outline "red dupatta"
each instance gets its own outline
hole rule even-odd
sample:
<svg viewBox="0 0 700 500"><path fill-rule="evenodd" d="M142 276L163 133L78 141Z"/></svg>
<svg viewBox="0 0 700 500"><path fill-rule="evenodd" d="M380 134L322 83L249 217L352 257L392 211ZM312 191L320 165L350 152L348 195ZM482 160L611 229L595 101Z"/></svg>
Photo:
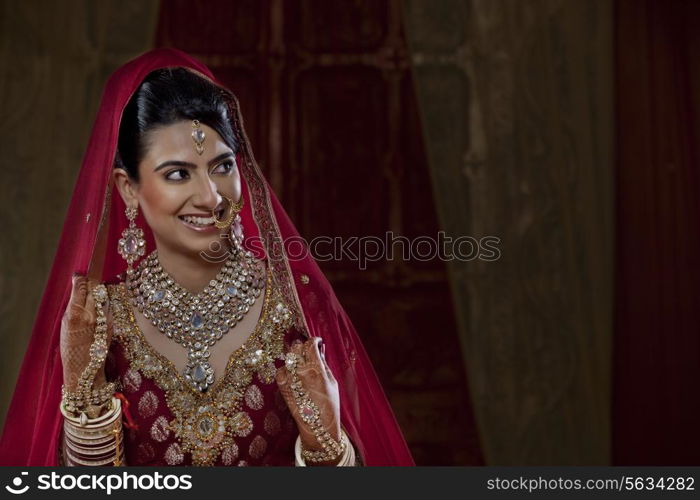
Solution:
<svg viewBox="0 0 700 500"><path fill-rule="evenodd" d="M342 423L366 465L413 465L413 461L371 364L354 328L337 299L330 285L311 256L288 260L284 242L300 238L298 233L261 173L244 130L237 99L216 81L209 69L183 52L171 49L156 49L141 56L120 67L108 80L68 210L55 258L35 321L28 349L22 365L0 442L0 465L55 466L62 420L59 408L62 371L59 344L61 318L70 296L71 277L74 272L93 275L104 282L114 282L126 266L116 250L119 236L126 225L123 202L118 194L112 196L111 171L114 165L121 114L129 99L149 72L166 67L185 67L218 84L229 101L232 125L240 144L238 160L246 203L242 216L247 242L258 236L277 285L298 319L297 326L306 336L318 336L324 339L327 361L338 381L340 390ZM155 248L149 228L142 218L136 223L144 229L149 248Z"/></svg>

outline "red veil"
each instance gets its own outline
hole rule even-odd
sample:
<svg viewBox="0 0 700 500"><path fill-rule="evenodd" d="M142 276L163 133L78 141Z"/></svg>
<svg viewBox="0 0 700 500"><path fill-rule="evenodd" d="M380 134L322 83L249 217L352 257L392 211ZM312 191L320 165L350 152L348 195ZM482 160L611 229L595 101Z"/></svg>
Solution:
<svg viewBox="0 0 700 500"><path fill-rule="evenodd" d="M123 201L119 195L112 196L111 173L114 163L121 114L126 104L141 82L151 71L165 67L185 67L218 84L208 68L182 52L170 49L158 49L145 54L119 68L107 83L73 194L52 268L43 296L0 441L0 465L57 465L57 451L62 422L59 406L62 375L59 341L61 317L69 299L72 273L90 274L104 282L113 282L126 266L117 252L117 241L126 224ZM413 461L367 355L352 325L329 284L311 256L289 260L283 242L299 237L298 233L262 175L254 159L235 97L222 87L229 101L233 128L241 144L238 161L242 176L243 196L248 197L242 216L247 238L259 236L275 282L298 319L296 327L306 335L323 337L326 348L326 358L340 386L342 423L366 465L413 465ZM155 248L148 226L142 220L136 222L146 231L149 248Z"/></svg>

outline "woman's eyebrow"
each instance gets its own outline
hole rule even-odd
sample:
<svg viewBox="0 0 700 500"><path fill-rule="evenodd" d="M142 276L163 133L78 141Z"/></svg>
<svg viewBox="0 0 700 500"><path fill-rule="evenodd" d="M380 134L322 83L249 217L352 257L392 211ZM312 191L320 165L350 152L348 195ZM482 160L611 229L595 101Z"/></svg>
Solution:
<svg viewBox="0 0 700 500"><path fill-rule="evenodd" d="M172 160L161 162L154 170L155 173L159 170L168 166L174 166L185 167L196 168L195 164L189 162Z"/></svg>
<svg viewBox="0 0 700 500"><path fill-rule="evenodd" d="M220 161L229 157L233 157L234 156L232 152L226 152L217 156L208 162L208 166L212 166Z"/></svg>
<svg viewBox="0 0 700 500"><path fill-rule="evenodd" d="M154 172L166 167L171 166L185 167L196 168L195 164L189 162L174 160L168 160L161 163L155 167ZM232 152L226 152L217 156L208 162L208 166L212 166L222 160L234 156Z"/></svg>

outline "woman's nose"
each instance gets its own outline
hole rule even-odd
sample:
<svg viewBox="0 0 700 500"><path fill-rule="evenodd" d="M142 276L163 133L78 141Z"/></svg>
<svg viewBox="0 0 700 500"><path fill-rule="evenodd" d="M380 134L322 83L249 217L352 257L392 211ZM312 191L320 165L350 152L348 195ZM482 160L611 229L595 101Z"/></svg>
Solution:
<svg viewBox="0 0 700 500"><path fill-rule="evenodd" d="M214 210L222 201L222 197L218 192L216 184L210 179L208 175L204 175L197 185L197 191L193 203L199 207L208 210Z"/></svg>

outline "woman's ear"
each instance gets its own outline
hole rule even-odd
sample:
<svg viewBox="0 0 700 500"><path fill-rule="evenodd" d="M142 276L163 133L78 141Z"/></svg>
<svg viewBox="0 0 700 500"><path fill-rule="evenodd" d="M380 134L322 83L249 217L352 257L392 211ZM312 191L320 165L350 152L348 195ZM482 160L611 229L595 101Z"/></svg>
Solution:
<svg viewBox="0 0 700 500"><path fill-rule="evenodd" d="M134 180L130 178L125 170L121 168L114 168L112 173L113 181L119 192L124 202L127 207L134 207L138 206L138 202L137 191L138 185Z"/></svg>

